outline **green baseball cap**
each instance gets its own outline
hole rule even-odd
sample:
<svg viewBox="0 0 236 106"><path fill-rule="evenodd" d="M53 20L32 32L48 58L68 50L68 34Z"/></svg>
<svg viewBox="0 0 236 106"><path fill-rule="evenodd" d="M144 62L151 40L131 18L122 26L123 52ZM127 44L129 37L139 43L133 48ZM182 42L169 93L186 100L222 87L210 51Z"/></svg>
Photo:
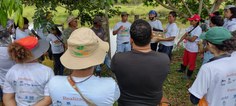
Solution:
<svg viewBox="0 0 236 106"><path fill-rule="evenodd" d="M226 29L222 27L214 27L210 29L206 32L200 35L200 38L204 40L206 40L214 44L222 44L223 42L224 41L231 38L232 36L230 32Z"/></svg>

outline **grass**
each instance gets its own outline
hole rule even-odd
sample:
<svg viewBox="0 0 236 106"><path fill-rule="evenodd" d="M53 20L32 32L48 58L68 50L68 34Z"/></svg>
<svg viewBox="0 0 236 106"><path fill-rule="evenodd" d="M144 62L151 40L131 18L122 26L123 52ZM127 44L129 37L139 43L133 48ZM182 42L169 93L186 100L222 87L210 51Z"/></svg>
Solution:
<svg viewBox="0 0 236 106"><path fill-rule="evenodd" d="M151 10L156 10L160 16L159 18L161 21L163 25L163 27L165 27L167 23L167 19L168 13L170 10L166 9L165 8L161 6L155 7L149 6L149 7L142 5L144 4L140 4L138 5L115 5L115 7L120 7L120 11L125 11L129 13L130 15L128 21L132 23L134 20L134 15L140 15L139 18L142 19L148 20L148 12ZM65 8L61 7L58 7L56 8L57 12L53 11L52 10L53 16L54 14L53 21L57 24L64 24L64 27L67 27L66 23L65 25L66 20L69 15L69 13L67 13ZM32 22L32 18L34 14L36 7L34 6L25 6L23 12L23 16L28 18L30 22ZM109 19L109 24L110 28L113 28L117 22L121 21L120 16L116 15L118 16L113 17ZM187 28L185 27L189 25L182 24L177 18L177 23L180 28ZM77 10L72 12L72 13L75 17L78 12ZM80 25L79 23L79 27L81 27ZM86 26L88 26L87 24Z"/></svg>
<svg viewBox="0 0 236 106"><path fill-rule="evenodd" d="M191 80L184 80L180 78L185 74L177 72L176 70L180 68L180 65L182 61L183 49L182 47L182 49L174 51L171 63L171 71L166 80L163 87L164 91L164 96L168 98L172 105L173 106L190 106L192 105L189 99L189 98L188 88L190 88L195 78L200 66L201 66L201 60L198 55L197 62L197 66L195 70Z"/></svg>

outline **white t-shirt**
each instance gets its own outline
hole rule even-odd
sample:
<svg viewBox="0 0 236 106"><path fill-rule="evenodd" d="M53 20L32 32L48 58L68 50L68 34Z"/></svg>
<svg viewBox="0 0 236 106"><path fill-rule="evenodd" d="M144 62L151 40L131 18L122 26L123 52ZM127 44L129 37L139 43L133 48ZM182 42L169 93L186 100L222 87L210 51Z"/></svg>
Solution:
<svg viewBox="0 0 236 106"><path fill-rule="evenodd" d="M166 31L165 36L167 38L172 37L176 37L178 34L179 30L176 24L176 23L169 24L169 22L166 27ZM166 46L173 46L174 44L174 40L172 41L161 41L160 43Z"/></svg>
<svg viewBox="0 0 236 106"><path fill-rule="evenodd" d="M235 106L236 104L236 69L235 62L236 64L236 59L235 59L231 57L224 57L226 58L219 59L205 64L201 67L199 72L198 73L197 77L194 82L190 89L189 87L189 92L195 96L200 99L204 97L202 96L205 96L208 103L208 106Z"/></svg>
<svg viewBox="0 0 236 106"><path fill-rule="evenodd" d="M3 86L4 84L6 74L11 67L15 64L15 62L11 60L8 54L8 48L6 47L0 47L0 86Z"/></svg>
<svg viewBox="0 0 236 106"><path fill-rule="evenodd" d="M198 45L197 45L200 40L199 36L201 35L202 31L201 27L199 26L198 26L188 35L192 37L195 36L199 37L193 42L191 42L187 40L185 45L185 49L189 51L190 52L198 52ZM187 32L191 31L191 30L195 27L191 26L187 28L186 31Z"/></svg>
<svg viewBox="0 0 236 106"><path fill-rule="evenodd" d="M131 23L127 21L125 23L123 22L119 22L114 26L113 31L117 30L117 28L118 30L121 25L122 27L123 25L124 29L119 31L117 34L117 44L121 44L125 42L130 42L130 29Z"/></svg>
<svg viewBox="0 0 236 106"><path fill-rule="evenodd" d="M234 18L231 20L226 19L225 18L223 27L227 29L231 32L235 31L236 29L236 18Z"/></svg>
<svg viewBox="0 0 236 106"><path fill-rule="evenodd" d="M116 82L111 78L103 78L92 76L90 78L85 81L81 83L78 83L84 80L89 77L81 78L79 78L73 77L73 79L76 83L77 86L83 95L83 96L87 98L98 106L113 106L113 103L119 98L120 94L119 88ZM54 106L87 106L86 102L82 99L78 92L75 91L72 87L68 81L67 76L54 76L50 81L48 86L49 88L49 93L52 100Z"/></svg>
<svg viewBox="0 0 236 106"><path fill-rule="evenodd" d="M5 93L15 93L15 99L17 103L17 106L31 106L41 100L45 96L49 96L49 94L47 86L46 86L49 81L54 75L52 69L39 63L24 63L22 64L16 64L8 71L6 75L6 79L4 84L3 91Z"/></svg>
<svg viewBox="0 0 236 106"><path fill-rule="evenodd" d="M59 54L63 52L64 52L64 50L63 43L60 41L64 41L63 40L62 36L59 37L59 35L58 38L53 34L49 34L47 37L47 41L49 41L51 46L52 53L55 54ZM59 41L57 43L54 41ZM60 40L57 39L59 38Z"/></svg>
<svg viewBox="0 0 236 106"><path fill-rule="evenodd" d="M27 29L23 31L19 29L19 26L16 30L16 34L15 37L16 35L16 40L21 39L19 38L23 38L30 35L31 33L29 29Z"/></svg>
<svg viewBox="0 0 236 106"><path fill-rule="evenodd" d="M153 29L154 28L158 29L163 30L162 24L160 20L156 20L152 21L149 20L148 22L152 28ZM151 43L155 43L155 41L151 41Z"/></svg>

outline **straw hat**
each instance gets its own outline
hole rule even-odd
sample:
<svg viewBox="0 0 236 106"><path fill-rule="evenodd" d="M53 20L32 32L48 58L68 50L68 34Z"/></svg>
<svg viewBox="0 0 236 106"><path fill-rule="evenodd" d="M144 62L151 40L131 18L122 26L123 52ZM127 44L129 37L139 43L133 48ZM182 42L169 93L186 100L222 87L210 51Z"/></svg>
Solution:
<svg viewBox="0 0 236 106"><path fill-rule="evenodd" d="M76 19L77 19L77 18L73 16L69 16L67 19L67 24L69 25L70 22Z"/></svg>
<svg viewBox="0 0 236 106"><path fill-rule="evenodd" d="M72 33L67 41L68 43L68 48L64 54L62 55L60 59L62 63L66 68L71 69L83 69L88 68L92 66L95 66L104 62L105 57L109 49L109 47L108 43L103 41L89 28L83 28L85 27L81 28L80 28L72 32Z"/></svg>

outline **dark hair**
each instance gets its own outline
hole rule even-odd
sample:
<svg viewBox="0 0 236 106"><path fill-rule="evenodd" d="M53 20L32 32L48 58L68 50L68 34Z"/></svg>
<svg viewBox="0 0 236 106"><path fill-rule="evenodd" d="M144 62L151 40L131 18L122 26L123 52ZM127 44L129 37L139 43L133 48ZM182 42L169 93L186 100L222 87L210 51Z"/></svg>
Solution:
<svg viewBox="0 0 236 106"><path fill-rule="evenodd" d="M134 22L131 26L130 31L130 33L131 37L136 45L139 46L145 46L150 43L151 39L152 31L150 24L144 20L140 19L139 19L135 21Z"/></svg>
<svg viewBox="0 0 236 106"><path fill-rule="evenodd" d="M28 24L29 22L29 20L25 17L23 17L24 21L24 24Z"/></svg>
<svg viewBox="0 0 236 106"><path fill-rule="evenodd" d="M169 14L170 14L174 17L176 18L177 17L177 13L174 11L170 11Z"/></svg>
<svg viewBox="0 0 236 106"><path fill-rule="evenodd" d="M218 15L211 17L210 21L212 21L210 22L217 26L223 26L224 22L223 18L219 15Z"/></svg>
<svg viewBox="0 0 236 106"><path fill-rule="evenodd" d="M30 50L26 49L26 48L15 42L11 44L8 46L8 52L12 60L13 60L17 63L24 63L26 62L33 57L33 55Z"/></svg>
<svg viewBox="0 0 236 106"><path fill-rule="evenodd" d="M219 16L220 14L220 12L218 11L216 11L212 13L216 16Z"/></svg>
<svg viewBox="0 0 236 106"><path fill-rule="evenodd" d="M29 24L29 20L25 17L23 17L24 24ZM16 26L14 22L15 30L18 26L19 28L19 22Z"/></svg>
<svg viewBox="0 0 236 106"><path fill-rule="evenodd" d="M229 9L232 14L232 16L228 19L231 20L233 19L231 18L236 18L236 7L233 7L229 8Z"/></svg>
<svg viewBox="0 0 236 106"><path fill-rule="evenodd" d="M55 30L57 34L57 36L61 36L62 34L62 33L56 25L52 27L51 30Z"/></svg>
<svg viewBox="0 0 236 106"><path fill-rule="evenodd" d="M215 44L210 42L212 44L216 46L216 48L222 51L231 52L236 50L236 45L235 47L236 43L236 37L232 37L231 39L228 39L222 42L222 44ZM208 42L210 41L206 41Z"/></svg>

